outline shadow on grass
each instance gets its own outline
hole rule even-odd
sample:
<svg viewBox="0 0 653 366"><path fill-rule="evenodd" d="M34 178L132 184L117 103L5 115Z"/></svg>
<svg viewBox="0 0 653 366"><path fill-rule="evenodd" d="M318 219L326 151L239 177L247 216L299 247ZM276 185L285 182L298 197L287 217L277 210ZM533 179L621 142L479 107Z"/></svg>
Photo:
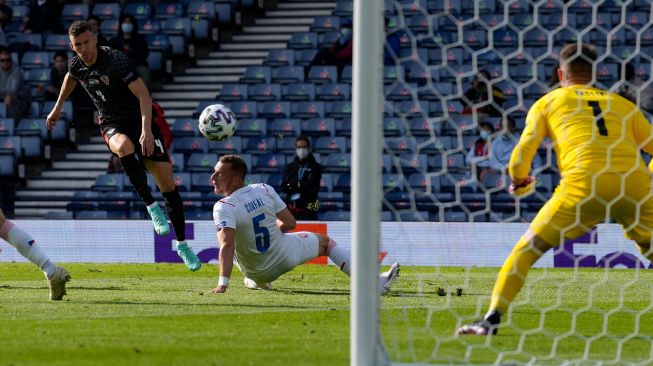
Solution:
<svg viewBox="0 0 653 366"><path fill-rule="evenodd" d="M236 307L260 309L303 309L307 310L318 309L323 309L323 307L315 306L316 307L306 306L284 305L240 303L207 303L185 302L167 302L145 301L141 302L135 301L121 301L99 300L84 300L80 301L75 301L75 303L93 305L113 305L136 306L177 306L210 307L229 307L231 308Z"/></svg>

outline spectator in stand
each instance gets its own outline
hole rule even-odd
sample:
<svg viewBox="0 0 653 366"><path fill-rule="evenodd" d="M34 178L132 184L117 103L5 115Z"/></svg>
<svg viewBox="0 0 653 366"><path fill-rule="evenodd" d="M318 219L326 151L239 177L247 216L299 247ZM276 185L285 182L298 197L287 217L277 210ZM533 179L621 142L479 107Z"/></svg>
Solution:
<svg viewBox="0 0 653 366"><path fill-rule="evenodd" d="M311 62L308 69L313 66L328 65L337 66L339 74L341 72L345 65L351 65L352 61L353 47L353 32L351 20L347 19L340 23L340 37L329 47L324 47L319 50Z"/></svg>
<svg viewBox="0 0 653 366"><path fill-rule="evenodd" d="M7 26L10 22L12 17L13 11L12 9L3 3L0 6L0 47L7 47L8 43L5 30Z"/></svg>
<svg viewBox="0 0 653 366"><path fill-rule="evenodd" d="M625 82L620 88L618 94L636 104L639 108L651 113L653 110L653 91L650 84L645 84L645 81L640 78L636 75L635 68L632 62L628 62L625 66L625 78L619 77ZM620 69L619 68L621 74L621 67Z"/></svg>
<svg viewBox="0 0 653 366"><path fill-rule="evenodd" d="M4 101L7 111L7 117L12 118L17 121L25 116L27 111L30 94L29 85L25 81L23 73L19 66L13 64L11 54L7 48L0 50L0 96Z"/></svg>
<svg viewBox="0 0 653 366"><path fill-rule="evenodd" d="M53 62L53 66L50 72L50 83L45 87L39 87L39 92L43 94L44 99L47 101L56 101L58 97L64 78L68 71L68 56L66 52L62 51L57 51L54 56Z"/></svg>
<svg viewBox="0 0 653 366"><path fill-rule="evenodd" d="M322 167L316 160L310 150L310 141L306 136L301 135L296 138L295 144L296 150L296 155L293 161L288 167L284 176L281 189L287 195L286 202L289 209L298 220L317 220L317 212L319 208L318 194L322 173Z"/></svg>
<svg viewBox="0 0 653 366"><path fill-rule="evenodd" d="M134 16L130 14L123 14L120 19L118 35L110 40L110 46L115 49L121 51L126 54L129 59L133 64L134 68L144 81L146 85L149 85L151 78L151 72L148 66L147 60L149 53L148 47L144 37L138 33L138 25Z"/></svg>
<svg viewBox="0 0 653 366"><path fill-rule="evenodd" d="M109 46L109 43L107 39L101 33L101 25L102 21L99 17L95 15L91 15L87 20L87 22L91 25L92 29L95 34L97 38L97 43L98 47L103 46Z"/></svg>
<svg viewBox="0 0 653 366"><path fill-rule="evenodd" d="M401 45L401 38L399 32L395 31L388 34L388 27L390 18L386 16L385 19L386 39L386 43L384 47L384 65L389 66L394 66L399 56Z"/></svg>
<svg viewBox="0 0 653 366"><path fill-rule="evenodd" d="M470 147L466 157L466 163L472 168L472 172L475 172L479 182L484 184L485 178L491 171L490 164L490 156L491 136L495 131L493 125L487 122L482 122L479 127L479 137Z"/></svg>
<svg viewBox="0 0 653 366"><path fill-rule="evenodd" d="M520 138L520 133L517 131L515 122L512 118L508 117L503 120L504 129L492 141L490 152L490 166L493 173L499 173L507 171L512 152ZM535 154L533 159L532 170L533 171L542 166L542 162L538 154Z"/></svg>
<svg viewBox="0 0 653 366"><path fill-rule="evenodd" d="M29 10L28 14L24 19L24 33L47 33L45 32L61 34L66 32L65 31L60 19L63 8L62 2L58 0L33 0Z"/></svg>
<svg viewBox="0 0 653 366"><path fill-rule="evenodd" d="M502 90L492 84L490 73L482 69L473 81L471 88L466 91L464 95L463 102L464 108L462 114L471 114L475 111L482 114L486 114L490 116L501 116L501 112L505 98Z"/></svg>

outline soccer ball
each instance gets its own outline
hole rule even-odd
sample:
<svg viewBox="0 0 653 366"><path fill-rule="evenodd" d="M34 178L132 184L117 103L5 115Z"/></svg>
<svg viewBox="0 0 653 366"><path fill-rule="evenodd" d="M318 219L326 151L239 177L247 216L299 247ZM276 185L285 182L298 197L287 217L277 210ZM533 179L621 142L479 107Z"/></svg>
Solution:
<svg viewBox="0 0 653 366"><path fill-rule="evenodd" d="M236 129L236 118L234 113L227 107L221 104L214 104L206 107L201 114L199 118L199 130L204 137L211 141L222 141L232 136Z"/></svg>

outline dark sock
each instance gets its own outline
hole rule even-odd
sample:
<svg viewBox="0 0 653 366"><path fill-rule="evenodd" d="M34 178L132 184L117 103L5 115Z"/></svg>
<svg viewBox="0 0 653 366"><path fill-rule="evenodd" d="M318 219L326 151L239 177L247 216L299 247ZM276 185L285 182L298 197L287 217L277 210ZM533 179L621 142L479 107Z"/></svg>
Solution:
<svg viewBox="0 0 653 366"><path fill-rule="evenodd" d="M152 195L147 179L145 168L141 160L137 158L136 152L119 158L125 173L128 177L134 189L145 204L149 206L155 201Z"/></svg>
<svg viewBox="0 0 653 366"><path fill-rule="evenodd" d="M185 240L185 217L184 213L183 202L179 193L175 187L175 190L168 192L163 192L162 194L164 198L168 215L174 229L177 241L181 241Z"/></svg>

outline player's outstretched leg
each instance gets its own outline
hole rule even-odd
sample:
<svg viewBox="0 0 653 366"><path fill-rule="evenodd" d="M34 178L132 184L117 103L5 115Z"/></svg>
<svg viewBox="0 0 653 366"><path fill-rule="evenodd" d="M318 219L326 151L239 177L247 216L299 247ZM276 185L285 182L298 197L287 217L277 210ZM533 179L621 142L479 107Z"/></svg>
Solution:
<svg viewBox="0 0 653 366"><path fill-rule="evenodd" d="M163 211L157 202L155 202L150 205L146 206L149 214L151 218L155 232L159 235L166 235L170 232L170 228L167 220Z"/></svg>
<svg viewBox="0 0 653 366"><path fill-rule="evenodd" d="M380 291L382 295L387 294L390 290L392 283L399 277L400 269L400 263L394 263L388 271L382 273L379 277L380 287Z"/></svg>
<svg viewBox="0 0 653 366"><path fill-rule="evenodd" d="M272 286L271 283L259 284L253 280L247 277L244 277L244 282L245 286L249 289L256 290L272 290Z"/></svg>
<svg viewBox="0 0 653 366"><path fill-rule="evenodd" d="M177 253L182 260L188 268L190 270L194 272L201 268L201 262L197 256L185 241L176 241L176 249Z"/></svg>
<svg viewBox="0 0 653 366"><path fill-rule="evenodd" d="M61 300L66 293L65 285L70 279L68 271L61 267L57 267L41 249L31 235L5 218L4 215L0 209L0 237L6 241L15 248L23 256L39 267L43 272L48 280L48 284L50 289L50 300Z"/></svg>
<svg viewBox="0 0 653 366"><path fill-rule="evenodd" d="M178 255L180 256L188 268L192 271L198 271L201 267L201 262L197 256L187 244L185 239L185 217L182 199L176 187L172 191L164 192L162 194L166 204L166 209L171 222L174 229L177 242L176 246Z"/></svg>

